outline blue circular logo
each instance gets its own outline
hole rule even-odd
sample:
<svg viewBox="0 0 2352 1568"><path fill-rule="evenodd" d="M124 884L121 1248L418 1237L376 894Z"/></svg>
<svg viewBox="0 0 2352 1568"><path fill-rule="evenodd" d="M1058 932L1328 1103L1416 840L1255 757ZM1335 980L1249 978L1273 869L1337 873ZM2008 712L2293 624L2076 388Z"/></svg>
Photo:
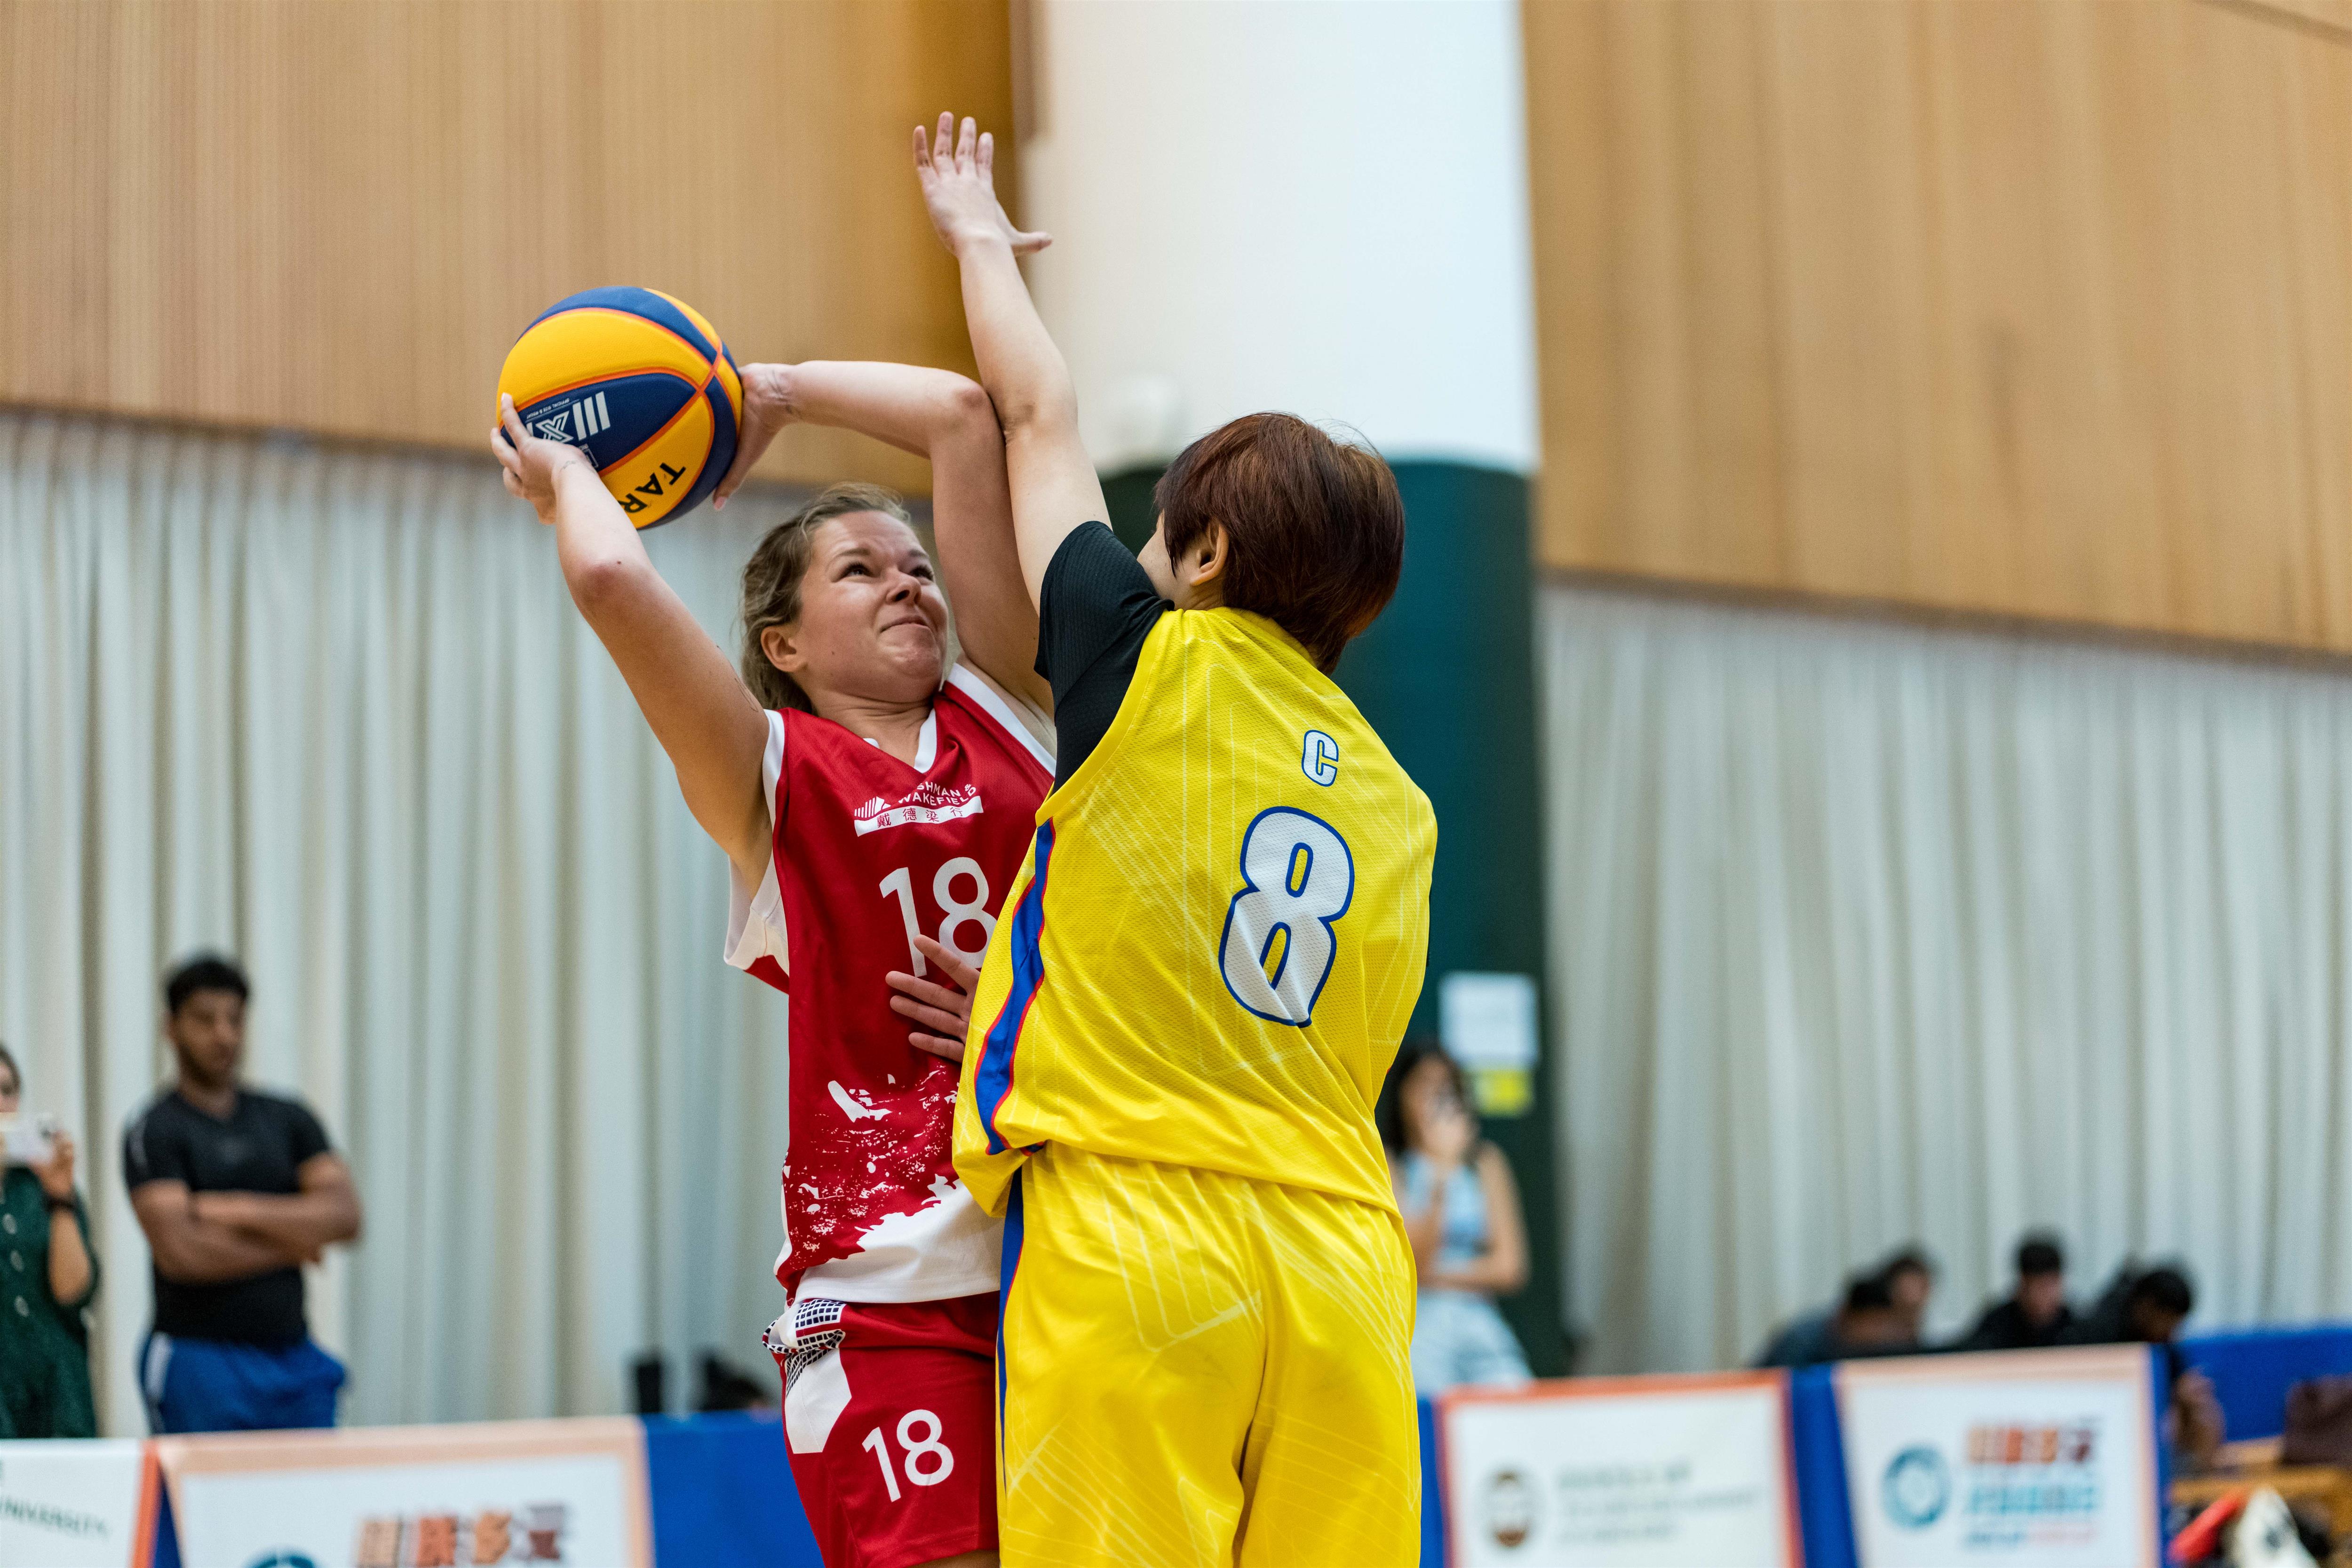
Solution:
<svg viewBox="0 0 2352 1568"><path fill-rule="evenodd" d="M1942 1516L1950 1500L1951 1484L1948 1467L1939 1450L1925 1445L1912 1447L1898 1453L1889 1465L1882 1481L1882 1501L1888 1517L1898 1526L1907 1530L1925 1530Z"/></svg>
<svg viewBox="0 0 2352 1568"><path fill-rule="evenodd" d="M278 1549L268 1552L253 1561L247 1568L319 1568L315 1561L307 1555L292 1549Z"/></svg>

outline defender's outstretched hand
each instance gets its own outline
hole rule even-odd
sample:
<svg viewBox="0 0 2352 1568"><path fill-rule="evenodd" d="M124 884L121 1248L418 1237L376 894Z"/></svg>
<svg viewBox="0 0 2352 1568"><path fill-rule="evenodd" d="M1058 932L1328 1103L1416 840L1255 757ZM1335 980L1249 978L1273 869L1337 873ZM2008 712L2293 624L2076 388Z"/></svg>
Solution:
<svg viewBox="0 0 2352 1568"><path fill-rule="evenodd" d="M886 981L898 994L890 997L890 1006L901 1016L925 1027L909 1032L909 1045L955 1063L963 1060L971 996L980 978L980 971L929 937L917 934L912 941L927 963L960 989L954 989L901 972L889 973Z"/></svg>
<svg viewBox="0 0 2352 1568"><path fill-rule="evenodd" d="M1003 210L992 185L993 136L978 132L974 119L964 118L959 133L954 115L944 111L939 121L935 143L920 125L914 130L914 162L929 214L941 242L951 254L961 254L959 245L973 238L1003 238L1016 256L1035 253L1053 243L1050 234L1017 230Z"/></svg>
<svg viewBox="0 0 2352 1568"><path fill-rule="evenodd" d="M542 524L554 523L558 478L564 468L578 467L593 477L593 469L585 454L575 447L530 435L520 418L510 395L500 395L501 426L491 437L492 450L503 468L505 487L509 493L530 502Z"/></svg>

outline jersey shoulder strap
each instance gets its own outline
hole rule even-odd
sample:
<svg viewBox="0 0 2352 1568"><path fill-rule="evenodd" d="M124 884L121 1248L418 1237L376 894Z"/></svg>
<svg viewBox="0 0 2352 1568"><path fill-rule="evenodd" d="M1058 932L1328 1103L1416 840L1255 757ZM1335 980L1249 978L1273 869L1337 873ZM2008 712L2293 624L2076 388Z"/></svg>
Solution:
<svg viewBox="0 0 2352 1568"><path fill-rule="evenodd" d="M1010 700L978 672L961 661L951 667L938 700L942 707L950 705L971 717L972 721L997 736L1008 749L1039 769L1049 787L1055 767L1054 752L1027 724Z"/></svg>

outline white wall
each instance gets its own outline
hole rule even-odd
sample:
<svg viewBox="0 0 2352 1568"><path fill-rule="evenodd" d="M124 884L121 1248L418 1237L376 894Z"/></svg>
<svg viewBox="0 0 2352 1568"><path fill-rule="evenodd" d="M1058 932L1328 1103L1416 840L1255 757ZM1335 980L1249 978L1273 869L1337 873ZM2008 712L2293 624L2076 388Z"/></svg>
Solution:
<svg viewBox="0 0 2352 1568"><path fill-rule="evenodd" d="M1036 298L1079 383L1088 447L1105 468L1169 456L1189 438L1239 415L1270 407L1355 426L1390 457L1456 458L1526 471L1535 464L1537 431L1518 12L1510 0L1403 0L1391 4L1323 4L1297 0L1047 0L1037 7L1031 102L1035 135L1024 147L1024 223L1053 231L1057 244L1030 265Z"/></svg>

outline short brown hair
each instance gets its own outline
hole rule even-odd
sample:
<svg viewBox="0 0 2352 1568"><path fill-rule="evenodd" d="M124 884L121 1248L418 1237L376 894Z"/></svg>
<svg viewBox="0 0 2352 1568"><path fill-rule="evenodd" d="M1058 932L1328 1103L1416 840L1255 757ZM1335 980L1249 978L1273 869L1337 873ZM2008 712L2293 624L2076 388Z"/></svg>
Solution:
<svg viewBox="0 0 2352 1568"><path fill-rule="evenodd" d="M1326 674L1334 669L1347 643L1370 625L1396 591L1403 558L1404 514L1393 474L1375 451L1338 441L1294 415L1263 412L1234 420L1188 446L1159 481L1155 494L1170 562L1176 564L1213 521L1225 526L1229 541L1223 599L1226 606L1265 615L1298 640Z"/></svg>
<svg viewBox="0 0 2352 1568"><path fill-rule="evenodd" d="M812 704L796 681L769 660L761 641L765 628L796 623L801 614L801 591L818 529L833 518L866 511L884 513L911 526L911 519L901 499L889 489L873 484L845 483L828 488L761 537L743 571L740 606L743 637L740 668L743 680L762 708L813 711Z"/></svg>

